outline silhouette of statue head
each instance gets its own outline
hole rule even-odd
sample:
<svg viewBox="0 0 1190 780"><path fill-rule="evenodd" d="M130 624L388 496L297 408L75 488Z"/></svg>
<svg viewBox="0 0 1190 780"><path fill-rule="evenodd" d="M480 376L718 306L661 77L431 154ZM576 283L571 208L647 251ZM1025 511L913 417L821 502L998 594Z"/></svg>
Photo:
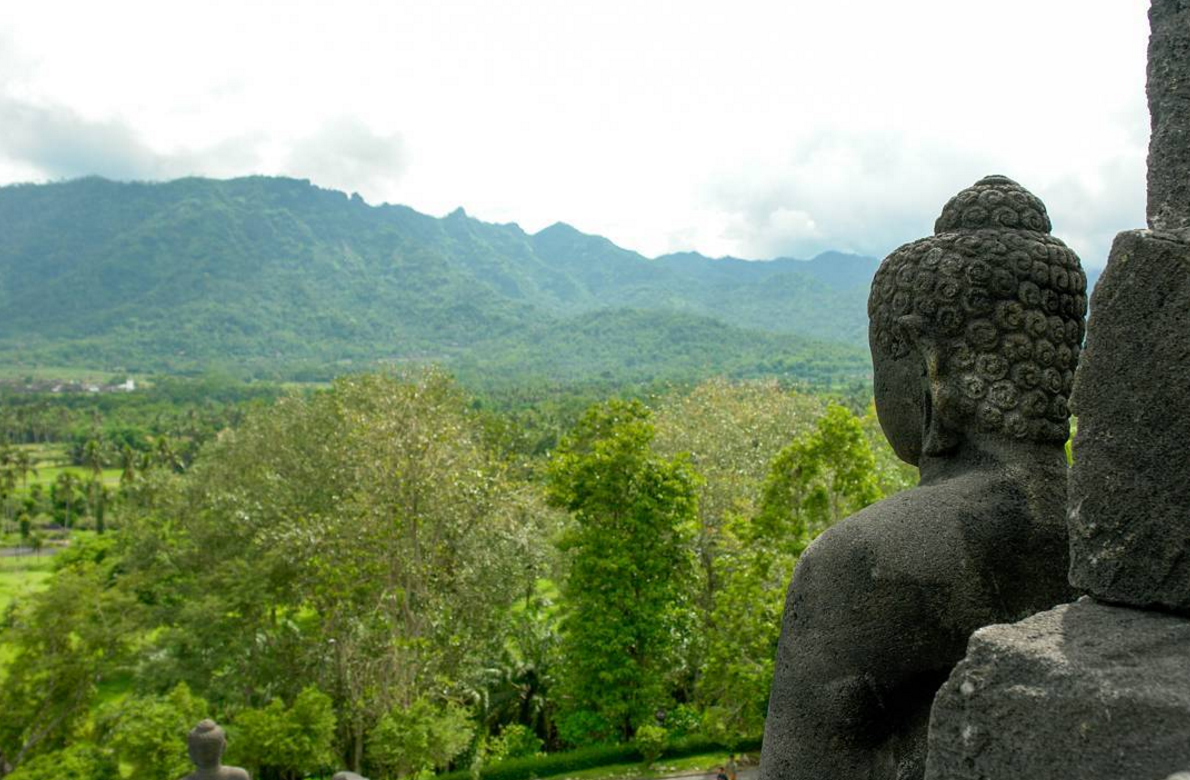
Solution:
<svg viewBox="0 0 1190 780"><path fill-rule="evenodd" d="M188 735L188 752L191 759L199 769L214 769L221 766L222 757L226 746L226 737L223 729L210 719L203 719Z"/></svg>
<svg viewBox="0 0 1190 780"><path fill-rule="evenodd" d="M1068 400L1083 338L1087 303L1086 278L1076 253L1050 234L1051 224L1042 201L1004 176L987 176L950 199L936 223L935 235L901 246L883 261L873 280L869 302L870 330L877 408L883 429L900 457L916 465L921 455L943 455L973 435L1060 444L1069 437Z"/></svg>

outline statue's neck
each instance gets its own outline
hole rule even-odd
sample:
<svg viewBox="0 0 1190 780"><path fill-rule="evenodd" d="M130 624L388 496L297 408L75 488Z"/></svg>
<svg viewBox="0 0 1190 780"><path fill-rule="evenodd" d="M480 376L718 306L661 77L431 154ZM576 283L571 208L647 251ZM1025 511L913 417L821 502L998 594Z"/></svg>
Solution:
<svg viewBox="0 0 1190 780"><path fill-rule="evenodd" d="M961 476L965 476L977 473L1022 474L1027 478L1033 474L1050 478L1055 471L1064 471L1067 465L1064 447L1058 444L1013 441L984 435L972 435L967 437L956 448L941 455L922 455L919 464L920 484L928 486Z"/></svg>

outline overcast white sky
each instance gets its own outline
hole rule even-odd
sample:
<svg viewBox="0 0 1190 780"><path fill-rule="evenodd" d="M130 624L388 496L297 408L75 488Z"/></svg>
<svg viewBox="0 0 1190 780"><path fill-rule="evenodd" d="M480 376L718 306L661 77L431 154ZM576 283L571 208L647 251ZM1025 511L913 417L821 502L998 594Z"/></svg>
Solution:
<svg viewBox="0 0 1190 780"><path fill-rule="evenodd" d="M813 255L828 248L882 256L902 242L927 234L947 197L988 172L1009 174L1047 201L1057 234L1079 251L1087 265L1102 266L1114 232L1144 225L1144 165L1148 131L1144 87L1146 0L791 0L714 2L459 0L412 2L17 2L0 14L0 183L62 179L94 173L121 179L286 174L441 216L457 206L488 222L516 222L531 233L559 220L650 255L683 250L757 258Z"/></svg>

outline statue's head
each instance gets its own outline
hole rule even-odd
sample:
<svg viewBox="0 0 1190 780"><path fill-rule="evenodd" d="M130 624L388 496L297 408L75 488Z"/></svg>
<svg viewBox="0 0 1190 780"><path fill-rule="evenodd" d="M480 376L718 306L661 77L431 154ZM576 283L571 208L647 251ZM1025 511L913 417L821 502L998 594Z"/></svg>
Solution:
<svg viewBox="0 0 1190 780"><path fill-rule="evenodd" d="M901 458L916 465L922 454L943 455L971 436L980 436L1062 445L1069 435L1068 400L1084 334L1086 278L1076 253L1050 234L1051 224L1041 200L1003 176L988 176L950 199L936 223L934 236L903 245L884 260L874 278L869 299L870 335L877 412L890 442Z"/></svg>
<svg viewBox="0 0 1190 780"><path fill-rule="evenodd" d="M191 759L199 769L212 769L220 767L224 750L226 746L226 737L223 729L210 719L203 719L188 735L188 752Z"/></svg>

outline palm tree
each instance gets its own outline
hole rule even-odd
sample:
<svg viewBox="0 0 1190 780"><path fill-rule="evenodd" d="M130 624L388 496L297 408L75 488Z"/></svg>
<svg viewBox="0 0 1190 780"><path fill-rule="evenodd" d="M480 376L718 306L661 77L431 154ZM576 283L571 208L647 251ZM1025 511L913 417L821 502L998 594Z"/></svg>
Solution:
<svg viewBox="0 0 1190 780"><path fill-rule="evenodd" d="M28 450L22 448L17 450L14 456L14 464L22 484L23 489L28 487L28 476L31 474L35 476L37 472L34 461Z"/></svg>
<svg viewBox="0 0 1190 780"><path fill-rule="evenodd" d="M131 484L136 479L136 454L129 444L125 443L121 451L121 467L120 486L124 487Z"/></svg>
<svg viewBox="0 0 1190 780"><path fill-rule="evenodd" d="M79 483L77 478L71 471L61 471L55 481L54 488L56 503L60 503L65 508L65 526L68 528L72 527L72 516L73 506L76 499L75 491Z"/></svg>
<svg viewBox="0 0 1190 780"><path fill-rule="evenodd" d="M84 465L89 466L91 478L87 488L88 510L92 517L96 517L97 523L101 523L98 513L99 509L102 469L102 450L99 441L93 437L85 443L83 454Z"/></svg>

